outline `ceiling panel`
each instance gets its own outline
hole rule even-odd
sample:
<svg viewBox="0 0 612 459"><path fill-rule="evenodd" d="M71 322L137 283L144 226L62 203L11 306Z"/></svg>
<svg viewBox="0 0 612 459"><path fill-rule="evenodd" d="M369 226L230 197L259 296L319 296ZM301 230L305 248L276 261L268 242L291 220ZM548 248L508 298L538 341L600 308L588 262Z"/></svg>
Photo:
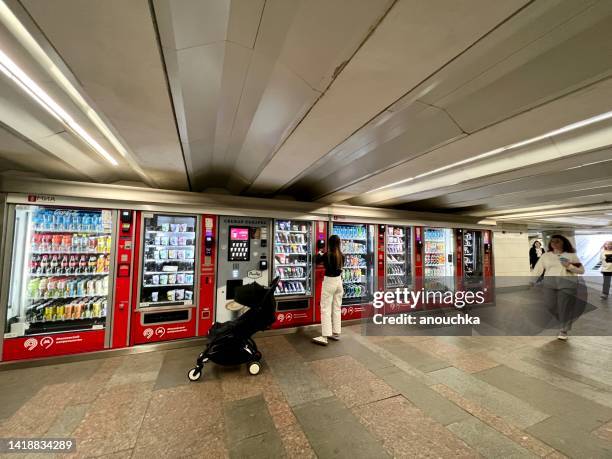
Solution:
<svg viewBox="0 0 612 459"><path fill-rule="evenodd" d="M269 192L276 191L347 138L383 110L476 41L523 5L525 1L491 2L487 1L463 2L432 1L428 2L400 0L394 6L367 41L344 68L329 89L276 154L270 163L257 178L252 188L252 192Z"/></svg>
<svg viewBox="0 0 612 459"><path fill-rule="evenodd" d="M148 2L144 0L125 1L119 0L106 0L102 2L83 2L79 0L23 0L23 4L82 85L87 94L120 134L143 168L160 187L187 189L187 179L166 82Z"/></svg>

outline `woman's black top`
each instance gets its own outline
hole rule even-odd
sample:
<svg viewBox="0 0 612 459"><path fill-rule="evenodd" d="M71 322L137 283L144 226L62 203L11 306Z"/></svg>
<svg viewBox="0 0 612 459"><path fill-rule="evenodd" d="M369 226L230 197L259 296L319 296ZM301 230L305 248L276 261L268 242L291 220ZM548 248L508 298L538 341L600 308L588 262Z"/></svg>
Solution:
<svg viewBox="0 0 612 459"><path fill-rule="evenodd" d="M342 268L338 268L336 262L335 255L328 252L322 254L317 254L316 259L316 264L323 264L325 268L325 277L339 277L342 273ZM342 261L339 265L343 267L345 259L343 254Z"/></svg>
<svg viewBox="0 0 612 459"><path fill-rule="evenodd" d="M540 257L537 253L536 248L532 246L529 251L530 263L531 268L533 269L537 263ZM542 254L545 253L543 249Z"/></svg>

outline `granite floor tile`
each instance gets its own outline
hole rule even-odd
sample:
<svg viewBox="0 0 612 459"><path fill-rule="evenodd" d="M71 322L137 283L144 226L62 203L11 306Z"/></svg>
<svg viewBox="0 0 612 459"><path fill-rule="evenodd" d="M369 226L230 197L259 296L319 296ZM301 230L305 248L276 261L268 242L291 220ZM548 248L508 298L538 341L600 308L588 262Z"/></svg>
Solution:
<svg viewBox="0 0 612 459"><path fill-rule="evenodd" d="M310 365L323 381L332 391L336 397L349 407L358 406L387 398L398 394L398 392L379 378L350 356L343 356L334 358L312 361Z"/></svg>
<svg viewBox="0 0 612 459"><path fill-rule="evenodd" d="M437 378L439 382L451 388L466 398L475 402L482 406L491 412L503 418L520 428L524 428L537 423L549 417L549 414L543 412L533 407L520 399L476 378L472 375L463 372L455 368L449 367L430 374L434 377Z"/></svg>
<svg viewBox="0 0 612 459"><path fill-rule="evenodd" d="M403 397L397 396L355 408L352 410L373 435L381 440L386 451L393 457L423 457L440 458L448 457L477 458L478 454L440 424L427 416Z"/></svg>
<svg viewBox="0 0 612 459"><path fill-rule="evenodd" d="M323 458L331 457L356 459L361 458L377 458L390 457L383 447L359 420L338 400L334 397L329 397L308 402L294 408L294 412L312 448L317 456Z"/></svg>
<svg viewBox="0 0 612 459"><path fill-rule="evenodd" d="M288 458L310 459L317 458L301 427L297 422L278 428L278 430L285 453Z"/></svg>
<svg viewBox="0 0 612 459"><path fill-rule="evenodd" d="M269 432L277 432L263 396L253 397L225 403L223 409L228 439L231 444L242 440Z"/></svg>
<svg viewBox="0 0 612 459"><path fill-rule="evenodd" d="M77 382L70 401L70 405L79 405L93 402L106 387L113 375L115 371L119 368L123 361L123 357L105 359L91 377Z"/></svg>
<svg viewBox="0 0 612 459"><path fill-rule="evenodd" d="M565 417L568 423L572 423L579 429L590 431L611 420L612 420L612 408L603 406L565 390L556 387L544 381L527 375L502 365L498 367L475 373L475 377L514 396L546 413Z"/></svg>
<svg viewBox="0 0 612 459"><path fill-rule="evenodd" d="M507 437L511 440L537 455L541 457L547 457L556 452L553 448L535 438L524 431L510 424L500 417L492 413L473 402L463 397L448 387L440 384L432 386L432 388L471 414Z"/></svg>
<svg viewBox="0 0 612 459"><path fill-rule="evenodd" d="M205 454L207 446L203 439L205 438L216 445L224 444L224 422L222 412L221 390L217 381L208 381L200 384L193 384L158 390L153 392L147 411L143 420L135 446L135 454L139 455L148 453L157 457L186 456L197 454Z"/></svg>
<svg viewBox="0 0 612 459"><path fill-rule="evenodd" d="M70 401L70 395L74 388L74 384L70 383L61 383L42 387L36 394L16 411L11 417L0 423L0 438L15 437L41 437L49 430L59 415Z"/></svg>
<svg viewBox="0 0 612 459"><path fill-rule="evenodd" d="M450 363L457 368L470 373L480 371L497 366L499 363L477 352L470 352L454 345L437 339L431 339L433 340L415 342L411 345L422 351L429 353L437 357Z"/></svg>
<svg viewBox="0 0 612 459"><path fill-rule="evenodd" d="M572 423L567 422L567 417L553 416L537 424L531 426L526 429L529 433L550 445L562 453L573 458L608 458L612 457L612 443L604 440L592 434L576 429Z"/></svg>
<svg viewBox="0 0 612 459"><path fill-rule="evenodd" d="M70 437L76 428L85 416L90 406L89 404L82 404L80 405L67 405L64 409L57 417L46 433L46 437Z"/></svg>
<svg viewBox="0 0 612 459"><path fill-rule="evenodd" d="M380 370L373 371L387 383L420 409L426 414L443 425L447 425L470 417L468 413L451 402L426 385L404 372L398 368L388 368Z"/></svg>
<svg viewBox="0 0 612 459"><path fill-rule="evenodd" d="M156 381L166 352L146 352L148 353L137 354L125 356L120 364L113 374L108 383L109 386L126 384L143 383L152 381Z"/></svg>
<svg viewBox="0 0 612 459"><path fill-rule="evenodd" d="M281 441L277 432L265 432L260 434L253 436L231 443L229 450L229 457L233 459L263 459L283 457L285 452Z"/></svg>
<svg viewBox="0 0 612 459"><path fill-rule="evenodd" d="M151 398L153 382L113 386L103 391L93 404L82 421L72 434L78 443L78 453L76 457L87 456L97 456L114 453L133 448L135 446L139 430Z"/></svg>
<svg viewBox="0 0 612 459"><path fill-rule="evenodd" d="M409 365L421 371L426 373L448 367L451 365L447 362L418 349L411 344L410 344L397 339L395 340L389 340L380 344L383 348L394 354L403 360Z"/></svg>
<svg viewBox="0 0 612 459"><path fill-rule="evenodd" d="M331 396L332 392L327 388L307 363L299 359L293 360L275 360L268 362L272 370L273 375L281 388L288 404L292 407L315 400Z"/></svg>
<svg viewBox="0 0 612 459"><path fill-rule="evenodd" d="M506 437L476 418L470 418L447 426L447 428L484 457L493 459L502 458L537 458L538 456L532 453Z"/></svg>
<svg viewBox="0 0 612 459"><path fill-rule="evenodd" d="M191 383L187 377L188 371L195 366L196 359L202 350L201 347L190 347L166 351L155 383L154 390L169 388ZM215 377L217 373L213 371L209 371L213 365L205 365L202 377L202 380L207 380Z"/></svg>

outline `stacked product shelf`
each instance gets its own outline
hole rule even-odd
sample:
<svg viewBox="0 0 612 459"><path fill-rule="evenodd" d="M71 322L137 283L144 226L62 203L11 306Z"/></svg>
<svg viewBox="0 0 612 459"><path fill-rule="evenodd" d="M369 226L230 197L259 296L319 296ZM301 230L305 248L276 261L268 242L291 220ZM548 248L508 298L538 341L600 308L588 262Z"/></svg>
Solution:
<svg viewBox="0 0 612 459"><path fill-rule="evenodd" d="M194 299L196 238L195 228L196 218L188 216L158 215L145 219L144 232L144 264L141 288L141 307L186 304L192 303Z"/></svg>
<svg viewBox="0 0 612 459"><path fill-rule="evenodd" d="M288 220L276 220L274 228L274 275L281 278L275 293L276 296L296 296L311 295L311 268L312 264L311 245L311 222Z"/></svg>

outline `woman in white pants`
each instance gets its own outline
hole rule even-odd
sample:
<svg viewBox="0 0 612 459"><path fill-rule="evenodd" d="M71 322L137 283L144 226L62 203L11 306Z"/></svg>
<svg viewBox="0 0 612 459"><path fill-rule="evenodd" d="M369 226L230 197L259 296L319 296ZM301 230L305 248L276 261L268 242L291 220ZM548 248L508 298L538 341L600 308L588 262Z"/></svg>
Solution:
<svg viewBox="0 0 612 459"><path fill-rule="evenodd" d="M341 306L343 294L342 271L344 264L344 256L341 251L341 239L336 235L331 235L328 240L328 251L325 253L320 252L316 258L317 264L323 264L325 268L325 276L322 284L321 305L321 317L322 335L312 339L312 341L317 344L326 346L328 343L328 339L339 340L341 331Z"/></svg>

